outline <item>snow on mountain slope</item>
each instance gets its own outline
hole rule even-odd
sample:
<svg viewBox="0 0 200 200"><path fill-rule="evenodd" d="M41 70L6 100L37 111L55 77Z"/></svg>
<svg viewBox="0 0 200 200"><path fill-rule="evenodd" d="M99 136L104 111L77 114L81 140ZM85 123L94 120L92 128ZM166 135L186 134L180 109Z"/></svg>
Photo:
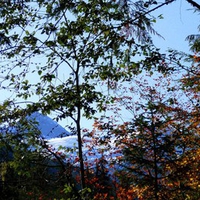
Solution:
<svg viewBox="0 0 200 200"><path fill-rule="evenodd" d="M121 156L121 153L118 152L114 142L114 140L109 143L110 144L110 148L109 149L103 145L99 146L93 144L93 139L88 137L83 137L82 151L84 160L90 167L94 167L97 160L101 160L103 158L107 161L111 160L116 159L117 156ZM77 135L70 135L72 136L68 136L61 138L53 138L48 140L47 144L53 149L57 152L58 151L62 153L66 156L66 160L72 164L78 165L80 164L76 161L76 157L77 159L79 154L78 151L78 146ZM69 148L70 149L72 150L70 152Z"/></svg>
<svg viewBox="0 0 200 200"><path fill-rule="evenodd" d="M69 135L71 136L67 136L62 138L53 138L48 140L48 144L53 146L55 149L59 149L59 147L63 146L61 147L72 148L77 148L78 146L77 135Z"/></svg>
<svg viewBox="0 0 200 200"><path fill-rule="evenodd" d="M38 112L34 112L29 116L27 118L28 120L33 121L32 125L35 126L41 133L41 135L43 138L48 140L49 139L63 136L67 136L71 135L70 133L55 121L49 117L42 114ZM34 123L35 120L36 123Z"/></svg>

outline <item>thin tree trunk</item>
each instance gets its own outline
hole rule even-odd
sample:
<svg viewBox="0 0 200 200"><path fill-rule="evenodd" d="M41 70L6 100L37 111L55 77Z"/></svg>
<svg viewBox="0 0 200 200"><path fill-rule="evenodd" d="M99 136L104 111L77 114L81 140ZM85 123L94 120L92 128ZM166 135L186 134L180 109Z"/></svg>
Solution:
<svg viewBox="0 0 200 200"><path fill-rule="evenodd" d="M155 175L154 180L154 192L155 200L156 200L160 199L158 197L158 189L159 191L158 184L158 174L157 159L157 148L156 146L157 142L155 130L155 126L153 122L152 121L151 127L151 131L153 139L153 145L154 159L153 157L154 161L153 160L154 164Z"/></svg>
<svg viewBox="0 0 200 200"><path fill-rule="evenodd" d="M77 128L78 144L79 159L80 165L80 169L81 185L81 189L83 189L85 188L85 184L84 167L83 157L82 146L81 129L81 124L80 126L81 120L81 93L80 89L79 74L79 63L77 63L76 78L76 84L77 100L77 117L76 124Z"/></svg>

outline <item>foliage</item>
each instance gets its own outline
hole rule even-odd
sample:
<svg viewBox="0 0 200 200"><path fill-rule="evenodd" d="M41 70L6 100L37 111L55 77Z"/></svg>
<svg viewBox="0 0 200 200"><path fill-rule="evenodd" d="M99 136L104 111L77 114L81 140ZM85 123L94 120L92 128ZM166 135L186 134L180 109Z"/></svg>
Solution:
<svg viewBox="0 0 200 200"><path fill-rule="evenodd" d="M181 55L175 51L171 51L167 59L153 44L151 34L158 34L153 28L153 23L157 20L151 14L151 12L174 1L174 0L159 3L155 1L89 1L40 0L34 1L25 0L21 1L0 1L0 33L1 57L4 61L1 70L4 76L1 85L2 89L14 92L14 99L5 101L0 108L1 114L0 123L9 127L16 127L15 134L9 129L1 129L1 152L2 150L1 171L2 189L5 199L14 198L46 199L50 198L63 199L162 199L187 199L191 198L199 199L199 103L199 37L193 36L188 37L195 54L189 57L193 63L191 67L186 67L181 64ZM72 123L68 127L78 138L78 156L74 162L79 162L80 167L75 167L66 162L66 155L49 147L45 141L41 145L40 132L32 127L26 119L27 115L35 111L41 111L46 114L56 113L56 121L70 118ZM95 160L96 167L92 168L82 151L83 140L82 136L84 132L82 119L97 119L94 124L101 136L95 136L96 130L87 133L93 138L89 149L102 145L102 155ZM126 121L120 114L127 111L133 115ZM103 116L98 120L99 111L109 115L113 112L114 116ZM149 78L153 77L153 83L147 80L141 81L143 75ZM106 156L105 151L112 151L113 145L113 139L115 148L112 154ZM174 82L174 74L178 71L178 82ZM133 97L139 97L138 101L134 102ZM134 84L131 88L127 88L127 84ZM17 102L21 98L25 105ZM108 159L114 161L108 165ZM36 174L42 174L39 178Z"/></svg>
<svg viewBox="0 0 200 200"><path fill-rule="evenodd" d="M40 138L40 133L36 127L36 122L31 120L22 114L24 112L16 108L14 115L12 110L8 110L6 107L2 106L3 110L1 117L1 121L7 122L0 128L1 132L0 153L1 157L0 164L1 173L0 177L1 182L0 186L1 190L1 198L8 199L33 199L48 198L56 197L54 198L64 197L62 191L65 183L72 184L73 180L71 172L72 170L72 166L66 164L62 155L57 153L47 145L45 141ZM4 117L9 115L2 116L5 112L10 113L9 121ZM74 192L76 191L74 187Z"/></svg>
<svg viewBox="0 0 200 200"><path fill-rule="evenodd" d="M16 97L27 100L31 99L33 95L38 95L39 99L39 103L29 104L28 109L32 111L41 110L45 113L49 113L56 110L61 113L57 115L57 119L63 119L70 117L75 124L72 128L78 136L80 165L82 188L84 188L84 169L82 153L81 130L81 116L88 118L92 117L96 111L93 105L97 103L100 110L102 110L102 103L106 97L96 90L97 81L106 79L118 81L124 74L116 76L116 72L119 67L124 67L129 60L129 51L143 49L142 54L148 50L148 44L150 41L149 33L155 33L151 21L152 17L148 9L155 3L150 1L146 4L140 1L133 3L128 1L116 3L111 1L69 1L67 2L60 0L50 2L43 0L39 0L33 2L25 1L17 3L13 2L1 3L6 5L1 7L1 34L2 56L8 64L6 68L2 65L2 71L7 74L4 81L5 87L9 89L13 87L17 92ZM39 80L35 83L29 81L28 72ZM35 61L35 56L40 57L45 56L44 61L40 62ZM60 80L64 69L67 79ZM133 38L133 33L138 37L138 45ZM113 59L116 66L112 65ZM9 85L6 85L8 79ZM113 69L113 73L109 70Z"/></svg>
<svg viewBox="0 0 200 200"><path fill-rule="evenodd" d="M108 110L112 111L114 115L102 116L95 124L96 129L105 135L105 140L99 139L98 143L105 145L110 149L110 143L114 138L117 149L117 153L121 151L121 155L117 156L113 163L119 166L115 173L115 175L119 181L115 186L117 189L116 195L120 199L199 199L200 192L199 189L199 150L200 146L199 129L199 67L199 52L196 52L192 55L186 56L192 65L189 66L183 65L178 58L179 53L172 59L172 54L176 52L170 50L170 63L164 62L170 69L173 64L173 70L168 74L145 72L147 73L134 79L127 85L119 84L118 89L115 93L114 101L113 105L108 106ZM126 116L130 116L131 113L132 117L127 119ZM183 58L183 53L179 55Z"/></svg>

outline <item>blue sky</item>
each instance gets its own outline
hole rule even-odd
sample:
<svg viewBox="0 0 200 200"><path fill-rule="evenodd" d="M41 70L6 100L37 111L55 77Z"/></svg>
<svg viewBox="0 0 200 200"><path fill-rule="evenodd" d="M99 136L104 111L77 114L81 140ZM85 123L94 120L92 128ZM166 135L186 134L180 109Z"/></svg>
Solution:
<svg viewBox="0 0 200 200"><path fill-rule="evenodd" d="M192 6L185 0L176 0L176 1L166 6L164 6L151 14L157 16L161 14L163 15L164 19L159 20L159 18L157 21L154 26L158 33L162 35L165 39L165 40L161 38L155 37L154 38L155 45L159 47L163 50L165 50L168 48L176 49L181 51L188 52L189 48L188 43L185 39L188 35L193 34L197 34L197 28L200 23L200 15L192 9Z"/></svg>

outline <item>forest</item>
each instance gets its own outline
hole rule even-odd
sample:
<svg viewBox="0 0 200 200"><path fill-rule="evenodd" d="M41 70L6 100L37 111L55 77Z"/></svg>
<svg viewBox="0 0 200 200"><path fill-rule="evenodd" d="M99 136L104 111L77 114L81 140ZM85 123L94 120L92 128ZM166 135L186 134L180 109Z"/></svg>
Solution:
<svg viewBox="0 0 200 200"><path fill-rule="evenodd" d="M196 28L196 32L187 36L188 49L179 50L175 49L166 49L165 53L154 44L155 37L163 37L155 28L159 20L165 21L165 15L157 15L153 12L174 4L177 0L50 0L0 0L0 9L0 114L0 199L5 200L185 200L200 200L200 25ZM77 146L70 147L63 145L56 149L51 146L47 138L43 138L40 131L37 127L38 122L30 117L34 113L40 113L45 116L51 116L56 122L64 124L64 128L73 136L77 138ZM196 0L181 0L187 3L193 15L200 16L200 3ZM58 138L64 138L66 133L61 133Z"/></svg>

